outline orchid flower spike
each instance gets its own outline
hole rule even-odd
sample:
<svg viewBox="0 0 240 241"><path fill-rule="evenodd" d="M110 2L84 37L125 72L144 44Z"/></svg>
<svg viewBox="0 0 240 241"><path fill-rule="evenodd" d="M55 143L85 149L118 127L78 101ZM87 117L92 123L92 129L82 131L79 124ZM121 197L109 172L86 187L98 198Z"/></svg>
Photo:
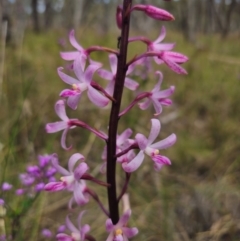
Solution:
<svg viewBox="0 0 240 241"><path fill-rule="evenodd" d="M153 105L156 112L154 115L156 116L162 113L162 105L168 106L172 104L172 100L166 98L172 95L175 89L174 85L169 87L171 88L164 90L161 91L160 88L162 82L163 76L161 72L160 71L156 71L156 75L159 75L159 80L158 82L150 93L151 93L147 98L146 100L138 104L140 108L140 109L144 110L148 108L152 102Z"/></svg>
<svg viewBox="0 0 240 241"><path fill-rule="evenodd" d="M160 131L161 125L159 120L157 119L151 119L152 126L151 129L148 139L143 135L138 133L135 137L136 141L139 145L140 151L129 163L124 162L122 165L123 169L127 172L132 172L139 168L143 161L146 154L151 157L151 158L154 162L154 167L156 171L159 171L163 166L164 165L171 165L171 161L166 157L159 154L159 150L168 148L169 147L173 145L176 141L176 135L172 134L166 138L153 144L152 145L153 142L157 137Z"/></svg>
<svg viewBox="0 0 240 241"><path fill-rule="evenodd" d="M53 159L52 158L52 163L56 170L63 175L60 179L60 182L51 182L45 185L44 190L52 192L61 190L66 189L73 192L74 199L78 205L83 205L87 203L88 202L88 198L84 194L82 191L81 184L81 180L80 180L89 168L87 164L83 161L85 160L84 156L79 153L76 153L71 156L68 163L68 170L62 167L58 164L57 156L56 153ZM79 160L82 161L74 170L75 165Z"/></svg>
<svg viewBox="0 0 240 241"><path fill-rule="evenodd" d="M73 224L69 218L69 216L66 217L66 226L69 230L71 233L71 235L68 235L64 233L60 233L56 235L57 240L60 241L83 241L85 240L86 232L87 234L90 230L90 226L87 224L86 224L82 226L81 224L81 220L83 215L85 211L82 211L79 215L77 221L78 227L77 227Z"/></svg>
<svg viewBox="0 0 240 241"><path fill-rule="evenodd" d="M103 69L100 69L97 71L98 73L102 78L107 80L110 81L106 88L106 91L111 95L113 95L114 88L115 84L117 68L117 57L115 54L111 54L109 55L109 59L111 70L111 72ZM135 81L133 79L126 77L125 79L124 86L129 89L131 90L135 90L138 88L139 84ZM130 74L133 70L135 66L135 64L133 64L129 66L127 71L126 76Z"/></svg>
<svg viewBox="0 0 240 241"><path fill-rule="evenodd" d="M127 210L120 218L117 224L115 225L114 226L111 219L107 219L106 224L106 229L109 233L109 235L106 241L128 241L128 238L130 238L138 234L138 230L136 227L132 228L128 228L126 225L131 215L131 210Z"/></svg>
<svg viewBox="0 0 240 241"><path fill-rule="evenodd" d="M61 97L66 97L68 98L67 103L69 107L75 110L76 109L81 97L82 93L86 90L88 95L88 97L92 103L99 107L104 107L109 103L109 99L101 94L94 88L91 86L91 82L94 74L97 69L99 69L100 65L92 64L91 64L87 67L85 71L84 72L81 66L81 61L79 57L77 57L74 62L73 64L73 68L74 72L77 77L77 79L73 78L74 77L69 76L62 72L63 68L62 67L58 68L58 73L61 79L66 83L71 85L72 89L64 89L60 94Z"/></svg>
<svg viewBox="0 0 240 241"><path fill-rule="evenodd" d="M61 141L61 145L64 149L68 150L71 149L71 146L69 147L66 146L66 136L69 129L73 128L75 127L70 124L72 120L77 120L75 119L69 119L66 114L65 105L65 101L63 100L58 100L55 105L55 111L56 113L62 121L55 122L46 124L45 128L47 133L54 133L59 131L64 130L62 134Z"/></svg>

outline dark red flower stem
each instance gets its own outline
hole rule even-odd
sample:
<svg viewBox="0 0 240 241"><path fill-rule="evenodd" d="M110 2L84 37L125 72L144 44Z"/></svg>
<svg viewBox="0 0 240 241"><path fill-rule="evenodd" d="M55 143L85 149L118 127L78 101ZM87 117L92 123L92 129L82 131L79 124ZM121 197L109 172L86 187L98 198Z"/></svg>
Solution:
<svg viewBox="0 0 240 241"><path fill-rule="evenodd" d="M112 104L109 123L109 132L107 143L107 182L111 185L108 188L108 201L109 207L110 217L114 225L118 222L119 218L119 212L117 195L116 190L116 142L118 125L121 102L124 84L127 68L126 62L127 56L128 38L129 34L130 16L131 12L132 0L124 0L123 3L122 22L121 41L119 54L117 55L118 59L118 63L116 77L114 92L113 97L116 100Z"/></svg>

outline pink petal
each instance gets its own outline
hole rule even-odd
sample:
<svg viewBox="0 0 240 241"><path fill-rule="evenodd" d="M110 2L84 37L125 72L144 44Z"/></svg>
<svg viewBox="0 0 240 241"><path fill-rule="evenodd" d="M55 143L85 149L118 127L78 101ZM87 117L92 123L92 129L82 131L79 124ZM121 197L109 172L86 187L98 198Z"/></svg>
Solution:
<svg viewBox="0 0 240 241"><path fill-rule="evenodd" d="M134 159L133 157L133 160L128 163L126 163L126 162L122 164L123 169L127 172L132 172L139 168L142 163L144 159L144 155L143 151L140 151Z"/></svg>
<svg viewBox="0 0 240 241"><path fill-rule="evenodd" d="M115 85L115 81L110 81L105 90L109 95L113 95Z"/></svg>
<svg viewBox="0 0 240 241"><path fill-rule="evenodd" d="M71 146L67 147L66 144L66 136L69 129L70 128L67 128L63 131L61 139L61 144L62 148L66 150L69 150L73 147Z"/></svg>
<svg viewBox="0 0 240 241"><path fill-rule="evenodd" d="M162 113L162 106L160 102L156 100L153 99L152 102L156 113L153 115L156 116Z"/></svg>
<svg viewBox="0 0 240 241"><path fill-rule="evenodd" d="M83 155L79 153L74 153L76 154L73 154L70 158L68 162L68 168L71 173L73 173L73 169L75 165L78 160L84 161L84 159L85 159Z"/></svg>
<svg viewBox="0 0 240 241"><path fill-rule="evenodd" d="M81 221L83 216L86 211L83 211L79 213L77 220L78 225L78 229L81 230Z"/></svg>
<svg viewBox="0 0 240 241"><path fill-rule="evenodd" d="M112 231L107 238L107 240L105 241L113 241L114 239L114 233Z"/></svg>
<svg viewBox="0 0 240 241"><path fill-rule="evenodd" d="M60 233L56 235L57 240L60 241L72 241L72 237L68 235L63 233Z"/></svg>
<svg viewBox="0 0 240 241"><path fill-rule="evenodd" d="M162 83L163 77L162 73L160 71L156 71L155 74L158 75L159 75L159 79L157 83L154 87L152 91L151 92L153 93L159 91L160 87Z"/></svg>
<svg viewBox="0 0 240 241"><path fill-rule="evenodd" d="M67 61L71 61L76 59L78 57L80 53L77 51L71 51L67 52L60 52L60 54L61 58Z"/></svg>
<svg viewBox="0 0 240 241"><path fill-rule="evenodd" d="M56 154L53 155L52 163L53 167L57 170L57 172L62 174L62 175L66 176L70 175L69 171L68 171L64 168L58 164L58 162Z"/></svg>
<svg viewBox="0 0 240 241"><path fill-rule="evenodd" d="M84 78L85 82L90 84L93 78L93 76L96 70L100 68L100 66L98 65L89 65L85 71L84 76Z"/></svg>
<svg viewBox="0 0 240 241"><path fill-rule="evenodd" d="M70 76L69 76L62 72L63 68L61 67L60 66L57 70L59 77L66 83L71 85L74 84L78 84L79 82L78 80Z"/></svg>
<svg viewBox="0 0 240 241"><path fill-rule="evenodd" d="M67 227L71 232L78 233L79 233L79 231L75 226L74 224L73 226L73 224L69 218L69 215L68 217L67 215L66 220L65 222Z"/></svg>
<svg viewBox="0 0 240 241"><path fill-rule="evenodd" d="M120 218L116 226L116 228L120 228L124 226L128 221L131 215L131 211L129 208Z"/></svg>
<svg viewBox="0 0 240 241"><path fill-rule="evenodd" d="M151 129L148 139L147 145L153 144L151 143L156 139L159 134L161 126L160 121L157 119L151 119L151 123L152 123Z"/></svg>
<svg viewBox="0 0 240 241"><path fill-rule="evenodd" d="M159 43L165 38L166 34L166 29L163 25L160 32L160 33L158 37L153 43L155 44Z"/></svg>
<svg viewBox="0 0 240 241"><path fill-rule="evenodd" d="M77 204L79 205L83 205L87 203L87 201L84 196L81 190L80 184L76 182L75 181L74 192L74 198Z"/></svg>
<svg viewBox="0 0 240 241"><path fill-rule="evenodd" d="M81 229L81 240L85 240L85 236L87 232L88 233L90 230L90 226L87 224L83 225L83 227Z"/></svg>
<svg viewBox="0 0 240 241"><path fill-rule="evenodd" d="M57 121L59 122L50 123L46 124L45 129L47 133L53 133L66 129L68 126L67 122L63 121Z"/></svg>
<svg viewBox="0 0 240 241"><path fill-rule="evenodd" d="M73 63L73 69L75 74L80 82L85 82L84 75L84 73L82 67L81 57L80 56L76 58Z"/></svg>
<svg viewBox="0 0 240 241"><path fill-rule="evenodd" d="M171 135L164 139L149 146L150 147L156 149L165 149L172 146L175 142L176 142L177 138L175 134L171 134Z"/></svg>
<svg viewBox="0 0 240 241"><path fill-rule="evenodd" d="M67 101L68 106L74 110L76 110L79 102L81 98L82 94L81 96L81 93L77 93L79 94L74 96L69 96L68 100Z"/></svg>
<svg viewBox="0 0 240 241"><path fill-rule="evenodd" d="M139 146L140 150L145 150L147 146L148 141L146 137L145 136L141 134L137 134L135 137L136 140Z"/></svg>
<svg viewBox="0 0 240 241"><path fill-rule="evenodd" d="M139 108L143 110L147 109L150 105L151 104L151 100L149 98L140 103L138 103Z"/></svg>
<svg viewBox="0 0 240 241"><path fill-rule="evenodd" d="M90 86L88 88L88 96L91 102L95 104L96 106L101 107L105 107L108 103L109 102L108 98L99 93L97 90Z"/></svg>
<svg viewBox="0 0 240 241"><path fill-rule="evenodd" d="M187 71L179 65L177 64L176 63L164 58L165 59L163 59L167 66L175 72L179 74L187 74Z"/></svg>
<svg viewBox="0 0 240 241"><path fill-rule="evenodd" d="M163 52L164 59L165 58L166 58L173 62L179 63L178 64L187 62L188 61L188 57L180 53L171 51L165 51L167 52Z"/></svg>
<svg viewBox="0 0 240 241"><path fill-rule="evenodd" d="M160 43L162 44L157 44L153 46L153 50L156 51L169 51L173 49L175 47L175 43Z"/></svg>
<svg viewBox="0 0 240 241"><path fill-rule="evenodd" d="M133 131L129 128L127 129L123 132L117 137L117 144L118 146L124 143L122 142L125 142L126 140L127 139L131 136Z"/></svg>
<svg viewBox="0 0 240 241"><path fill-rule="evenodd" d="M71 30L69 34L69 40L72 46L76 48L77 50L82 51L83 51L83 49L81 45L76 41L75 34L74 30Z"/></svg>
<svg viewBox="0 0 240 241"><path fill-rule="evenodd" d="M87 164L84 162L85 163L80 163L77 168L76 168L74 172L74 176L76 180L80 180L83 174L86 173L89 168Z"/></svg>
<svg viewBox="0 0 240 241"><path fill-rule="evenodd" d="M126 76L124 86L131 90L136 90L138 88L139 84L135 81L127 77Z"/></svg>
<svg viewBox="0 0 240 241"><path fill-rule="evenodd" d="M75 90L69 89L64 89L64 90L60 92L59 96L62 97L66 97L79 95L79 92Z"/></svg>
<svg viewBox="0 0 240 241"><path fill-rule="evenodd" d="M69 119L66 114L65 107L65 101L61 100L60 100L56 102L55 107L55 111L56 113L59 117L61 119L64 121L68 121Z"/></svg>
<svg viewBox="0 0 240 241"><path fill-rule="evenodd" d="M99 69L97 72L101 78L102 77L104 79L108 80L112 80L114 76L111 72L108 71L103 69Z"/></svg>
<svg viewBox="0 0 240 241"><path fill-rule="evenodd" d="M52 192L59 191L64 189L67 187L62 183L64 182L51 182L47 184L46 184L44 188L44 190Z"/></svg>
<svg viewBox="0 0 240 241"><path fill-rule="evenodd" d="M168 97L174 93L175 87L176 86L171 86L170 88L162 91L160 91L156 93L154 93L152 97L155 99L160 99Z"/></svg>
<svg viewBox="0 0 240 241"><path fill-rule="evenodd" d="M138 229L137 228L133 228L123 227L122 229L124 234L128 237L126 238L131 238L137 235L138 233Z"/></svg>
<svg viewBox="0 0 240 241"><path fill-rule="evenodd" d="M111 219L109 219L111 218L107 219L105 224L107 232L111 232L113 230L114 226Z"/></svg>
<svg viewBox="0 0 240 241"><path fill-rule="evenodd" d="M160 171L164 165L165 164L161 164L156 162L155 161L154 166L155 171Z"/></svg>
<svg viewBox="0 0 240 241"><path fill-rule="evenodd" d="M114 54L110 54L109 57L110 64L112 73L114 74L112 75L115 75L117 71L117 61L118 63L117 56Z"/></svg>
<svg viewBox="0 0 240 241"><path fill-rule="evenodd" d="M171 165L171 163L170 159L165 156L159 155L157 155L153 157L152 156L152 160L157 163L165 165Z"/></svg>

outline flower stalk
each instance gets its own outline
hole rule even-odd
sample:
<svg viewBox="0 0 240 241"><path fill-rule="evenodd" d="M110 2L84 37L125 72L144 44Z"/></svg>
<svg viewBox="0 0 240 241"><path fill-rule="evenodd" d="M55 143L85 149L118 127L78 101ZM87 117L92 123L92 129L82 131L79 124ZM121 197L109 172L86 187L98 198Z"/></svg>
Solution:
<svg viewBox="0 0 240 241"><path fill-rule="evenodd" d="M118 63L117 67L116 80L113 97L116 100L112 104L110 116L108 137L107 144L107 182L111 185L108 189L108 201L109 205L110 217L113 223L114 224L118 223L119 218L119 214L118 201L116 190L116 143L118 124L119 118L119 114L121 103L124 84L127 68L126 62L127 56L128 41L130 20L130 12L132 4L132 0L124 0L122 14L121 39L120 49L118 57Z"/></svg>

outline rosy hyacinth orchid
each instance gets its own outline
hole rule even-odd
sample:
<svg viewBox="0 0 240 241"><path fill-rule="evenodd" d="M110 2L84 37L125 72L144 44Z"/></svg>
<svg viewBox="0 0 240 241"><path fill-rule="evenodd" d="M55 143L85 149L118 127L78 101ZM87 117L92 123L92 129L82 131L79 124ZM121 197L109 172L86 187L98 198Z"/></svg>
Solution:
<svg viewBox="0 0 240 241"><path fill-rule="evenodd" d="M66 220L66 226L71 233L71 235L68 235L64 233L60 233L56 235L57 240L60 241L83 241L85 240L86 232L87 234L90 230L90 226L87 224L86 224L82 226L81 223L82 217L85 211L82 211L79 215L77 221L78 226L76 227L71 221L67 215Z"/></svg>
<svg viewBox="0 0 240 241"><path fill-rule="evenodd" d="M154 167L156 171L159 171L162 167L164 165L171 165L171 161L165 156L163 156L159 154L159 150L168 148L169 147L173 145L176 141L176 135L172 134L166 138L162 140L155 143L152 142L157 138L157 137L160 131L161 125L159 120L157 119L151 119L152 125L150 133L148 138L141 134L137 134L135 137L136 141L137 142L140 149L140 152L128 163L122 163L122 165L123 169L127 172L132 172L139 168L143 161L146 154L151 157L151 158L154 162Z"/></svg>
<svg viewBox="0 0 240 241"><path fill-rule="evenodd" d="M129 238L133 237L138 234L138 229L134 227L135 228L128 228L126 225L131 215L131 210L127 210L120 218L117 224L115 225L114 226L111 219L107 219L106 222L106 229L109 233L109 235L106 241L128 241Z"/></svg>
<svg viewBox="0 0 240 241"><path fill-rule="evenodd" d="M55 105L55 111L56 113L62 121L60 121L52 123L48 123L45 127L47 133L54 133L63 130L62 136L61 139L61 145L65 150L71 149L71 146L69 147L66 146L66 137L67 133L70 128L75 128L70 123L71 120L75 120L73 119L69 119L66 114L65 105L65 101L63 100L58 100Z"/></svg>
<svg viewBox="0 0 240 241"><path fill-rule="evenodd" d="M115 81L117 69L117 56L113 54L111 54L109 55L109 59L111 70L111 72L103 69L100 69L97 71L98 73L102 78L110 81L106 88L106 90L111 96L113 93L114 88L115 84ZM130 78L126 77L125 79L124 86L129 89L131 90L135 90L138 88L139 84L135 81ZM135 64L133 64L129 66L127 71L126 76L130 74L133 70L135 66Z"/></svg>
<svg viewBox="0 0 240 241"><path fill-rule="evenodd" d="M166 29L163 25L160 32L160 33L156 40L152 41L147 38L141 36L129 38L128 42L139 41L144 42L147 46L147 51L151 52L156 51L154 52L168 51L172 50L175 46L175 43L161 43L164 39L166 36ZM157 64L161 64L165 62L157 57L153 57L155 61ZM150 61L146 61L142 60L141 62L148 62ZM147 59L149 59L148 57Z"/></svg>
<svg viewBox="0 0 240 241"><path fill-rule="evenodd" d="M62 72L63 68L62 67L58 68L58 73L61 79L66 83L71 85L72 89L64 89L60 94L61 97L66 97L68 98L67 103L70 108L75 109L76 109L81 97L82 93L86 90L88 95L88 97L92 103L99 107L105 107L108 103L109 102L108 98L99 93L98 91L91 86L91 82L94 74L97 69L99 69L100 65L92 64L90 64L84 72L80 64L80 60L81 61L79 57L77 57L74 62L73 65L73 69L77 79L74 78Z"/></svg>
<svg viewBox="0 0 240 241"><path fill-rule="evenodd" d="M148 108L152 101L155 110L156 112L154 115L156 116L162 113L162 105L168 106L172 104L172 100L166 98L172 95L175 89L175 87L174 86L170 86L170 88L165 90L160 90L160 87L162 82L163 76L161 72L157 70L156 75L159 75L159 79L158 82L150 93L152 94L148 96L146 100L138 104L140 108L140 109L144 110Z"/></svg>
<svg viewBox="0 0 240 241"><path fill-rule="evenodd" d="M76 60L74 59L79 58L80 60L80 64L83 70L85 67L86 61L88 57L89 54L87 52L77 41L75 37L75 33L74 30L71 30L69 34L69 40L71 44L76 50L76 51L65 52L61 52L60 55L64 60L71 61Z"/></svg>
<svg viewBox="0 0 240 241"><path fill-rule="evenodd" d="M56 170L63 175L60 179L60 182L51 182L45 185L44 189L51 192L58 191L65 189L66 189L73 192L74 198L74 199L78 205L82 205L87 203L88 202L88 198L83 194L80 180L84 174L85 174L88 169L88 165L84 162L83 161L85 160L84 156L78 153L76 153L71 156L68 163L68 170L67 170L59 165L57 160L57 156L56 156L52 159L52 163ZM74 170L75 165L79 160L82 161Z"/></svg>
<svg viewBox="0 0 240 241"><path fill-rule="evenodd" d="M164 62L165 62L166 65L175 72L179 74L187 74L187 71L179 65L188 61L188 57L184 55L177 52L167 51L162 51L158 56L158 58Z"/></svg>

